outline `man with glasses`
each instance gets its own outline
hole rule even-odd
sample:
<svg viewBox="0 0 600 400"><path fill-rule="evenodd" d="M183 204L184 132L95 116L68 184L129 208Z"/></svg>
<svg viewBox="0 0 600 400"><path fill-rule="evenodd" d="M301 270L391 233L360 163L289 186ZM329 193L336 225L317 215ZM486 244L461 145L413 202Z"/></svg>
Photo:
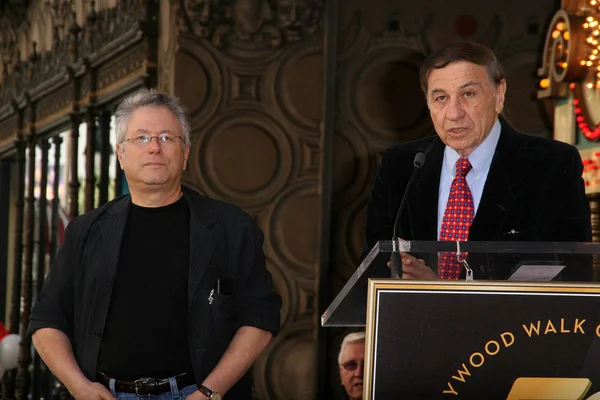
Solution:
<svg viewBox="0 0 600 400"><path fill-rule="evenodd" d="M44 361L75 398L88 399L136 398L141 396L159 399L185 398L218 400L227 392L227 398L251 399L251 384L248 369L279 329L281 298L274 290L262 249L263 235L250 216L232 205L207 198L181 184L182 173L186 169L190 150L190 127L179 99L154 91L143 90L125 99L116 110L116 152L131 192L71 221L66 231L65 242L57 254L43 288L32 311L30 325L34 345Z"/></svg>
<svg viewBox="0 0 600 400"><path fill-rule="evenodd" d="M359 400L363 399L363 383L364 363L365 341L365 332L356 332L349 334L343 339L338 359L341 381L341 383L345 390L350 400Z"/></svg>

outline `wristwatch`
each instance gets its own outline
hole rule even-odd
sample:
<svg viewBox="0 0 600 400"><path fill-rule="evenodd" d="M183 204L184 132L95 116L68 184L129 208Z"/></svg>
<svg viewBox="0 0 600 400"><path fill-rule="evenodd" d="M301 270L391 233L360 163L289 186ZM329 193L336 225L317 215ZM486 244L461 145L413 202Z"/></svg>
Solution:
<svg viewBox="0 0 600 400"><path fill-rule="evenodd" d="M205 386L201 385L198 388L199 391L209 399L207 400L222 400L222 396L219 392L211 390Z"/></svg>

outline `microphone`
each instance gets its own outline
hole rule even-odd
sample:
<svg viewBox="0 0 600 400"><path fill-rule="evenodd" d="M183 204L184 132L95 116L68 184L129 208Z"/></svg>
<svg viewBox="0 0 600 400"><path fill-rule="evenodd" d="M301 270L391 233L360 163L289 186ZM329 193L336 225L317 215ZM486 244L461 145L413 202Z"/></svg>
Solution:
<svg viewBox="0 0 600 400"><path fill-rule="evenodd" d="M393 227L393 235L392 240L397 240L398 234L397 230L399 221L407 200L410 188L416 175L416 171L423 166L426 158L425 153L422 152L418 152L413 159L413 168L404 192L400 205L398 209ZM393 252L391 256L391 278L397 279L401 278L401 274L402 270L400 252Z"/></svg>

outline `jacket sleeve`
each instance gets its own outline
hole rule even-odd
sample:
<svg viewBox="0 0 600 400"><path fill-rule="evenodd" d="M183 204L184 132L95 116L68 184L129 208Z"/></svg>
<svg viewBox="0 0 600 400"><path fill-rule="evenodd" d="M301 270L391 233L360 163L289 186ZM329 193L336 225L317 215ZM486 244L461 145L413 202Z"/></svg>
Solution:
<svg viewBox="0 0 600 400"><path fill-rule="evenodd" d="M53 328L61 331L72 339L74 327L74 275L75 267L78 263L77 232L72 221L66 228L64 242L56 254L44 283L42 291L38 295L31 313L28 331L29 336L39 329L46 328Z"/></svg>
<svg viewBox="0 0 600 400"><path fill-rule="evenodd" d="M274 289L271 275L266 267L263 249L263 234L259 227L249 217L241 229L241 243L237 257L238 269L234 291L234 316L238 326L252 326L270 332L274 335L278 333L280 326L280 313L282 302L281 298Z"/></svg>

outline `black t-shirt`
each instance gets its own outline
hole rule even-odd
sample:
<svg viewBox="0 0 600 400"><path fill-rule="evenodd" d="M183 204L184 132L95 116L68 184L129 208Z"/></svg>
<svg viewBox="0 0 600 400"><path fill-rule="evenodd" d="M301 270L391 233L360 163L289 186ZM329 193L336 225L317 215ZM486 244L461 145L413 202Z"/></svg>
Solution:
<svg viewBox="0 0 600 400"><path fill-rule="evenodd" d="M188 333L188 281L190 248L189 241L190 212L186 201L183 197L176 202L163 207L147 208L131 204L121 246L118 268L110 303L98 359L97 371L119 380L131 381L141 377L163 378L187 372L192 373Z"/></svg>

